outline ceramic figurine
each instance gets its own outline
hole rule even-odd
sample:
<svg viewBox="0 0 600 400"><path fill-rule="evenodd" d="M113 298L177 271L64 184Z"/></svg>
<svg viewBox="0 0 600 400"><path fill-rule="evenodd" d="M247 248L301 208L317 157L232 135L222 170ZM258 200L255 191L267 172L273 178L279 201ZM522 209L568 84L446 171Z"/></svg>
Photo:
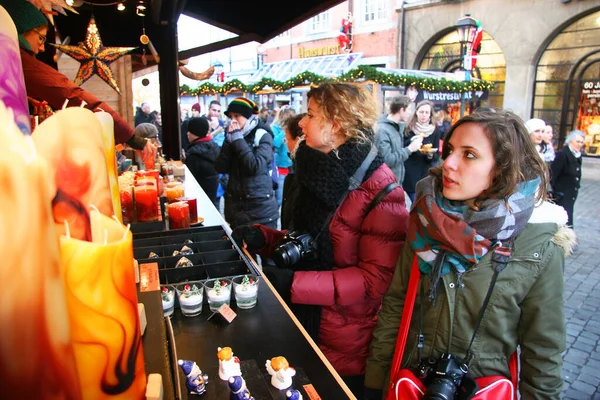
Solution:
<svg viewBox="0 0 600 400"><path fill-rule="evenodd" d="M247 388L245 381L242 376L231 376L228 381L228 384L231 391L230 400L254 400Z"/></svg>
<svg viewBox="0 0 600 400"><path fill-rule="evenodd" d="M291 400L303 400L303 396L302 395L298 390L294 390L292 389L293 390L288 390L286 393L286 399Z"/></svg>
<svg viewBox="0 0 600 400"><path fill-rule="evenodd" d="M233 355L232 349L229 347L225 347L223 348L219 347L217 355L219 360L219 377L223 380L227 381L230 377L235 376L241 376L241 366L239 358Z"/></svg>
<svg viewBox="0 0 600 400"><path fill-rule="evenodd" d="M280 390L286 389L292 385L292 378L296 373L295 369L289 366L289 364L285 357L279 356L266 361L266 367L267 371L271 376L271 384L276 388Z"/></svg>
<svg viewBox="0 0 600 400"><path fill-rule="evenodd" d="M206 390L206 385L208 382L208 375L202 373L196 362L187 360L178 360L178 363L183 371L186 375L186 385L188 390L190 394L195 394L199 395L203 394Z"/></svg>

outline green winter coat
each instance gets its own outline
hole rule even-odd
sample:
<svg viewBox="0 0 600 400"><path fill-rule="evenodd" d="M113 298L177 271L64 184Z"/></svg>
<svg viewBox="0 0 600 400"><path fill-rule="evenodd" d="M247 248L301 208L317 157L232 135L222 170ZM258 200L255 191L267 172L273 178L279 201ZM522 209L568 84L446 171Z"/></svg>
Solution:
<svg viewBox="0 0 600 400"><path fill-rule="evenodd" d="M470 371L474 377L497 375L509 376L509 358L520 345L521 366L519 390L523 399L558 399L563 385L561 352L565 350L565 329L563 283L564 259L575 239L573 231L565 227L566 213L557 206L545 203L542 207L536 209L526 227L516 240L510 263L500 274L472 348L474 355ZM479 263L464 273L459 286L453 272L443 277L443 287L439 287L436 307L428 299L429 281L424 274L421 279L425 284L425 300L423 306L423 333L425 338L423 358L438 357L444 352L464 357L493 274L491 251ZM407 241L401 254L390 286L384 298L366 367L365 387L386 389L389 381L389 368L392 360L414 254ZM419 329L419 294L417 296L402 364L402 368L415 367L419 364L416 339ZM557 214L562 215L558 224Z"/></svg>

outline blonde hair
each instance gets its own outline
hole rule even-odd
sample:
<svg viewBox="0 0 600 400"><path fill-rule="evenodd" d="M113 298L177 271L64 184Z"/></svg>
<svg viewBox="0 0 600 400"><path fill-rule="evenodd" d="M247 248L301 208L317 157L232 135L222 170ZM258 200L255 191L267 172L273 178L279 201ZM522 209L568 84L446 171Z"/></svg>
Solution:
<svg viewBox="0 0 600 400"><path fill-rule="evenodd" d="M281 356L279 356L271 359L271 367L272 367L274 371L278 371L282 369L286 369L289 368L289 364L286 358Z"/></svg>
<svg viewBox="0 0 600 400"><path fill-rule="evenodd" d="M325 83L311 88L307 95L308 99L313 99L317 104L322 112L324 117L331 122L337 123L340 127L340 133L344 135L347 139L357 139L362 142L372 140L373 134L373 127L377 118L376 104L373 98L370 94L364 87L357 84L343 83Z"/></svg>

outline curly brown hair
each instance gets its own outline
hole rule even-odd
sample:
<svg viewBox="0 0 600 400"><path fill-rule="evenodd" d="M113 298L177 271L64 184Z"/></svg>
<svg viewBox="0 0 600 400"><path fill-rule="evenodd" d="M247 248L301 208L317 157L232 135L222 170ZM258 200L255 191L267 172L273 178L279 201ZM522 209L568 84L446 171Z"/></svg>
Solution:
<svg viewBox="0 0 600 400"><path fill-rule="evenodd" d="M333 122L337 122L340 126L341 133L348 139L356 138L362 141L372 140L373 136L373 127L376 121L377 117L376 105L373 97L364 87L357 84L343 83L325 83L311 88L307 95L309 99L313 99L319 106L325 118Z"/></svg>
<svg viewBox="0 0 600 400"><path fill-rule="evenodd" d="M449 155L449 142L453 134L458 127L465 124L472 123L480 125L483 129L491 143L495 159L495 168L491 185L476 198L473 203L478 209L486 199L503 199L507 201L509 196L515 193L522 182L528 181L539 177L541 181L540 187L536 196L536 201L546 200L546 193L548 170L546 164L539 155L530 137L522 119L510 111L500 111L498 112L477 112L464 117L457 122L450 130L445 138L442 153L442 160ZM442 164L430 169L430 174L434 177L437 187L442 187Z"/></svg>

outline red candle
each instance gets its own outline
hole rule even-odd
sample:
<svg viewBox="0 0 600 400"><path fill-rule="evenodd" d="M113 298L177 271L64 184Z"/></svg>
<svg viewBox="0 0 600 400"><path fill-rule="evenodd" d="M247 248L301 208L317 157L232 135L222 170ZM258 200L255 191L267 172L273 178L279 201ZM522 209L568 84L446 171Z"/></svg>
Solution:
<svg viewBox="0 0 600 400"><path fill-rule="evenodd" d="M176 200L180 201L184 201L188 204L189 208L190 217L191 223L196 223L198 219L197 208L197 202L196 198L186 197L181 197Z"/></svg>
<svg viewBox="0 0 600 400"><path fill-rule="evenodd" d="M133 208L134 210L133 204L132 187L120 188L120 197L122 214L123 224L127 224L133 222Z"/></svg>
<svg viewBox="0 0 600 400"><path fill-rule="evenodd" d="M181 201L168 204L168 208L169 222L170 229L181 229L190 227L190 215L188 203Z"/></svg>
<svg viewBox="0 0 600 400"><path fill-rule="evenodd" d="M158 197L156 187L153 185L147 185L143 186L135 186L135 198L137 221L142 222L154 221L158 220Z"/></svg>
<svg viewBox="0 0 600 400"><path fill-rule="evenodd" d="M161 179L159 170L155 169L151 169L153 170L137 171L136 174L136 178L152 177L155 178L156 184L157 189L158 187L158 192L161 193L161 187L162 179Z"/></svg>

